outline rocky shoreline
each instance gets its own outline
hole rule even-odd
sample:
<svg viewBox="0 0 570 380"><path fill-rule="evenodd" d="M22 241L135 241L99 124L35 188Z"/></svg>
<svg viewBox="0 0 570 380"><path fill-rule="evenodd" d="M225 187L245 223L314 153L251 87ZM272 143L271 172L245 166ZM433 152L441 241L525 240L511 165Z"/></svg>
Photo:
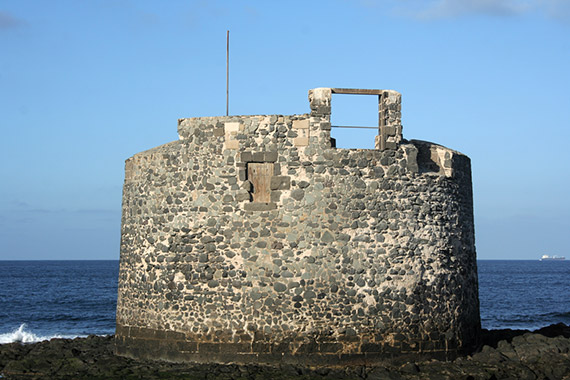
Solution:
<svg viewBox="0 0 570 380"><path fill-rule="evenodd" d="M115 356L113 352L113 337L90 336L86 338L58 339L31 344L12 343L0 345L0 379L290 379L490 379L544 379L555 380L570 379L570 327L563 324L556 324L531 332L524 330L483 330L481 347L473 354L448 362L434 360L404 364L388 363L373 367L329 368L309 368L287 365L277 367L256 365L183 364L160 362L141 361Z"/></svg>

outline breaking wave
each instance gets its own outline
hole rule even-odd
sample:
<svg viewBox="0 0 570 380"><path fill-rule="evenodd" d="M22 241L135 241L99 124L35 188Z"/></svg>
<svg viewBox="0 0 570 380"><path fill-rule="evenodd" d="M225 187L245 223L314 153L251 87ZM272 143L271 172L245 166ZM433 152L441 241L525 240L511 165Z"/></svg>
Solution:
<svg viewBox="0 0 570 380"><path fill-rule="evenodd" d="M48 340L55 338L75 338L76 336L57 335L41 336L34 334L32 331L26 330L26 324L21 324L19 327L11 332L7 333L0 334L0 344L4 344L16 342L23 343L33 343Z"/></svg>

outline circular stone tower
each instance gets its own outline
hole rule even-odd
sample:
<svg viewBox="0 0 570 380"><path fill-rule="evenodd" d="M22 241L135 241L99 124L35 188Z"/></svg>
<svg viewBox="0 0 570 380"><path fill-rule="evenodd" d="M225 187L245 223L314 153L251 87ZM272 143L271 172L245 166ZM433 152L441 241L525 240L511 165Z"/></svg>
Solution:
<svg viewBox="0 0 570 380"><path fill-rule="evenodd" d="M436 144L403 140L400 119L401 95L394 91L321 88L309 91L311 114L286 116L278 115L209 117L179 119L179 140L138 154L127 160L124 184L120 272L117 312L116 351L119 355L169 361L324 364L365 364L396 356L452 357L472 347L480 328L474 236L470 161L466 156ZM379 126L374 149L337 149L329 132L332 94L359 94L379 96Z"/></svg>

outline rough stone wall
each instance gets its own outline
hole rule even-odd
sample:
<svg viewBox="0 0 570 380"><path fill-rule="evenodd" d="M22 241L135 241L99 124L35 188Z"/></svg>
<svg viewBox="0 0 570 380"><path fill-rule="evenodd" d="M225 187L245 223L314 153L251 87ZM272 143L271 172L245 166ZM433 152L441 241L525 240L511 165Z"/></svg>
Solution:
<svg viewBox="0 0 570 380"><path fill-rule="evenodd" d="M480 326L473 221L470 160L460 153L428 142L400 140L397 132L391 136L393 150L336 149L330 145L330 88L310 91L311 114L295 115L204 117L179 120L179 140L136 155L126 160L116 341L118 355L178 361L344 363L360 364L401 355L450 357L473 346Z"/></svg>

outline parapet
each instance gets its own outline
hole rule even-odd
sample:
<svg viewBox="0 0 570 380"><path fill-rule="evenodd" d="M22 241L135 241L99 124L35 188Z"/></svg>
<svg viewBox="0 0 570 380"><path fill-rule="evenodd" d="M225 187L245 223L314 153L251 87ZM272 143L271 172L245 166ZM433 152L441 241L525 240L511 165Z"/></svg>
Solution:
<svg viewBox="0 0 570 380"><path fill-rule="evenodd" d="M402 138L401 95L395 91L318 88L309 91L310 114L201 117L178 120L179 140L135 155L126 161L123 207L119 293L117 309L116 353L129 357L199 362L339 364L369 364L396 357L427 357L450 358L473 347L480 329L470 161L463 154L433 143ZM337 149L330 135L331 98L333 94L357 94L379 96L379 118L375 149Z"/></svg>
<svg viewBox="0 0 570 380"><path fill-rule="evenodd" d="M383 150L390 149L397 149L398 145L402 140L401 109L401 94L392 90L350 89L343 88L318 88L309 91L309 99L312 117L328 120L330 127L331 103L332 94L373 95L378 95L378 134L375 140L375 149Z"/></svg>
<svg viewBox="0 0 570 380"><path fill-rule="evenodd" d="M303 120L298 120L292 127L297 130L298 137L294 140L295 146L301 147L309 145L310 137L313 136L313 142L323 143L325 146L335 142L330 139L330 132L327 140L319 139L321 131L330 131L331 125L331 100L333 94L369 95L378 96L378 134L375 139L375 150L397 149L402 139L401 110L401 94L392 90L355 89L339 88L317 88L309 91L309 100L311 113ZM222 131L218 129L217 134L223 133L226 137L226 149L237 149L239 143L232 137L244 131L243 122L240 130L240 121L225 121ZM179 135L182 140L193 133L192 128L196 127L191 123L184 123L184 121L193 119L179 119ZM237 120L235 116L225 118L228 120ZM243 116L237 118L243 120ZM215 119L223 120L223 117Z"/></svg>

